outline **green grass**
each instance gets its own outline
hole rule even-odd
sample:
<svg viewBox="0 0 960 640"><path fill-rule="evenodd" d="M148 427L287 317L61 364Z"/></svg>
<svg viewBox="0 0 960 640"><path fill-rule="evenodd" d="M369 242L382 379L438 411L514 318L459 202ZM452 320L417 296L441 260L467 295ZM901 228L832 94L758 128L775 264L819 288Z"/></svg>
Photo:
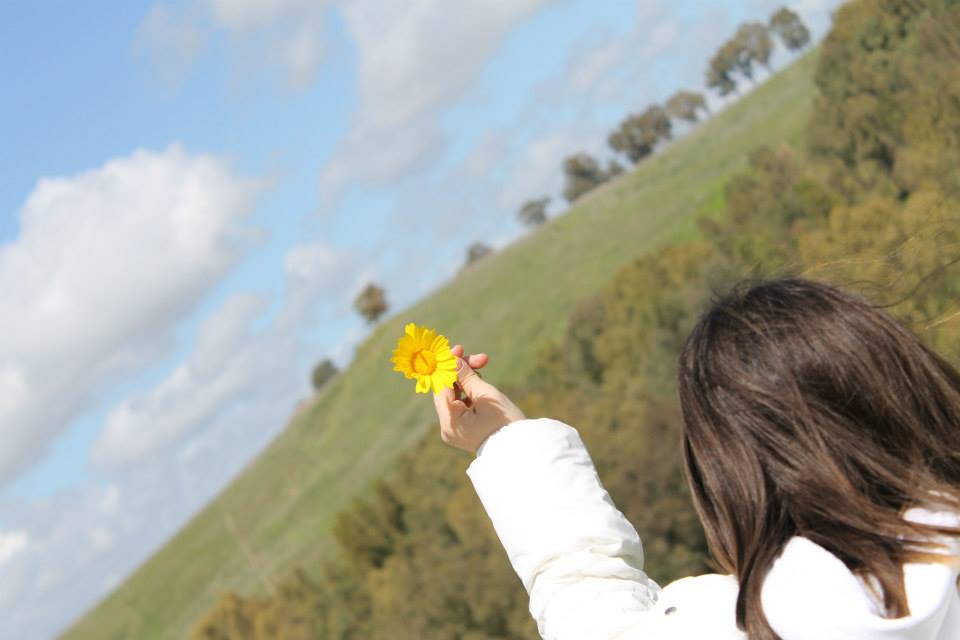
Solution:
<svg viewBox="0 0 960 640"><path fill-rule="evenodd" d="M743 99L630 172L584 196L568 213L553 219L506 248L479 261L433 294L382 322L357 350L354 362L243 471L232 484L116 590L63 635L70 640L128 638L182 638L222 591L263 592L271 576L283 575L296 566L313 567L334 549L328 531L335 513L384 471L395 455L435 426L431 397L413 394L413 384L393 371L388 358L407 321L433 326L471 351L486 351L492 358L484 377L501 385L521 382L541 347L559 338L575 303L607 283L622 264L665 243L694 237L698 215L719 215L723 209L723 186L727 178L744 164L748 151L761 144L799 143L812 101L815 52L810 53Z"/></svg>

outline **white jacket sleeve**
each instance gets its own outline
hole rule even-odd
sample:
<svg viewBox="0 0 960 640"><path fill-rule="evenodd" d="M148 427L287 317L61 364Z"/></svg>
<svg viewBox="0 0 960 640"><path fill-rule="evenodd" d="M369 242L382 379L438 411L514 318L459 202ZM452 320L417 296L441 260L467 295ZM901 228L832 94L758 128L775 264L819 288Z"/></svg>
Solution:
<svg viewBox="0 0 960 640"><path fill-rule="evenodd" d="M517 574L530 597L529 607L544 640L606 640L622 637L655 605L661 588L643 572L643 548L635 528L615 506L600 481L592 461L576 429L550 417L515 421L490 435L466 471Z"/></svg>

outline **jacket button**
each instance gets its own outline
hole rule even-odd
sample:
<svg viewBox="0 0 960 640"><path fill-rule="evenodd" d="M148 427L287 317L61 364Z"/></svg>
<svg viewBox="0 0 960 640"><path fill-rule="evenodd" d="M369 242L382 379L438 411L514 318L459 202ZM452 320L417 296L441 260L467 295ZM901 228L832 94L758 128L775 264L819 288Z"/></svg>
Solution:
<svg viewBox="0 0 960 640"><path fill-rule="evenodd" d="M669 606L664 612L665 615L670 615L676 612L677 608L674 606Z"/></svg>

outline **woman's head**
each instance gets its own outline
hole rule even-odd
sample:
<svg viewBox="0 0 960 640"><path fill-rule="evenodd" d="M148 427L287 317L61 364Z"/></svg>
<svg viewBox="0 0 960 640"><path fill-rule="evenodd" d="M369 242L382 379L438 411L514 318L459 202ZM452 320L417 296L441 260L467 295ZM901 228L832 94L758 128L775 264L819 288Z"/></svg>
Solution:
<svg viewBox="0 0 960 640"><path fill-rule="evenodd" d="M802 534L832 552L853 570L874 575L880 583L889 616L908 614L901 569L902 562L925 557L916 547L907 548L903 541L922 541L932 530L901 519L904 508L928 503L935 491L947 507L960 508L960 374L884 311L860 297L831 286L794 277L757 282L741 282L725 295L716 297L688 336L679 358L678 388L684 422L684 456L688 481L712 551L719 564L737 577L741 588L737 606L737 623L756 639L775 637L760 608L760 590L766 573L790 537Z"/></svg>

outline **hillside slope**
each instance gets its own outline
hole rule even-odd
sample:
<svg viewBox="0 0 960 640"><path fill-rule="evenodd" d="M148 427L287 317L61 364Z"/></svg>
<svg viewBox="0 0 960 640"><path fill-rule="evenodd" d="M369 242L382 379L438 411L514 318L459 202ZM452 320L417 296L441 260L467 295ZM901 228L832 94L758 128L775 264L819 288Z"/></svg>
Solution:
<svg viewBox="0 0 960 640"><path fill-rule="evenodd" d="M412 393L411 383L390 370L389 355L406 322L413 321L438 328L455 342L492 354L486 377L502 385L521 381L538 349L558 338L576 301L605 284L623 263L655 247L695 233L695 217L720 211L724 181L745 162L746 153L759 144L797 143L811 106L816 52L811 52L741 100L633 171L583 197L575 207L496 254L483 259L430 296L381 323L356 351L355 360L311 408L297 416L282 434L228 488L113 593L63 635L68 639L180 638L223 590L247 592L263 589L265 577L288 572L292 566L312 566L332 548L327 532L335 512L379 475L397 453L435 426L430 398Z"/></svg>

